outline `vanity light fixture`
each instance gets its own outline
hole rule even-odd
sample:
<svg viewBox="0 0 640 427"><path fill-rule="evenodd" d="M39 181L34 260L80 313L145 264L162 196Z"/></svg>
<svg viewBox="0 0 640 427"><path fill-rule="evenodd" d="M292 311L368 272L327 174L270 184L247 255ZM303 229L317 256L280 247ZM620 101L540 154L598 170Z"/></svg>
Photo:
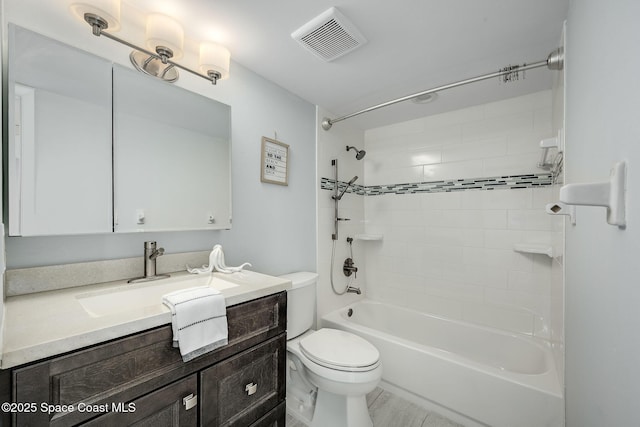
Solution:
<svg viewBox="0 0 640 427"><path fill-rule="evenodd" d="M182 57L183 53L184 32L180 24L168 16L157 14L152 14L147 18L146 35L146 49L113 35L110 31L117 31L120 27L119 21L120 9L119 0L91 0L93 4L79 3L71 4L71 11L90 25L95 36L103 36L134 49L129 58L137 70L172 83L179 78L178 68L210 81L215 85L218 80L226 78L229 74L230 54L228 50L222 46L213 43L203 42L200 47L200 53L199 68L201 72L195 71L174 61Z"/></svg>
<svg viewBox="0 0 640 427"><path fill-rule="evenodd" d="M230 53L224 46L210 42L202 42L200 45L200 58L199 65L200 71L212 78L221 79L227 78L229 74Z"/></svg>
<svg viewBox="0 0 640 427"><path fill-rule="evenodd" d="M80 20L86 20L85 14L90 14L95 15L107 23L104 28L110 28L111 31L116 32L120 29L120 0L91 0L91 4L80 2L75 2L70 5L71 12Z"/></svg>
<svg viewBox="0 0 640 427"><path fill-rule="evenodd" d="M146 26L146 45L148 49L157 53L157 55L153 55L137 50L133 50L130 55L130 60L137 70L149 75L160 78L169 82L175 82L179 76L178 72L173 64L168 61L170 59L180 59L183 55L184 31L178 22L165 15L157 14L148 15Z"/></svg>

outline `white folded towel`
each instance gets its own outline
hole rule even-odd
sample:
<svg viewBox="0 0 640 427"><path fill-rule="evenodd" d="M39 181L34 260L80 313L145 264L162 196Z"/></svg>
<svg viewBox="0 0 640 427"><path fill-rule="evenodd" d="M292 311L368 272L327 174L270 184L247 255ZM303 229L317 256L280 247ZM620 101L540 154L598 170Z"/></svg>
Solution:
<svg viewBox="0 0 640 427"><path fill-rule="evenodd" d="M173 345L180 348L180 352L185 362L224 345L228 344L228 329L224 296L214 289L207 286L203 286L173 292L163 296L162 302L170 308L172 315Z"/></svg>

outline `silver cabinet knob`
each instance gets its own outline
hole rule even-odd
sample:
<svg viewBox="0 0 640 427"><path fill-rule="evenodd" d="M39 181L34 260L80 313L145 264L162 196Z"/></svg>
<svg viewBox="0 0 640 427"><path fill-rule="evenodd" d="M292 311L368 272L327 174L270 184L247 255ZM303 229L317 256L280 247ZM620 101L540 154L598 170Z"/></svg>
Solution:
<svg viewBox="0 0 640 427"><path fill-rule="evenodd" d="M252 383L245 385L245 390L249 396L253 394L256 393L257 389L257 384Z"/></svg>
<svg viewBox="0 0 640 427"><path fill-rule="evenodd" d="M191 394L189 394L189 395L183 398L183 403L185 407L185 410L189 410L196 406L197 404L198 398L197 400L197 395Z"/></svg>

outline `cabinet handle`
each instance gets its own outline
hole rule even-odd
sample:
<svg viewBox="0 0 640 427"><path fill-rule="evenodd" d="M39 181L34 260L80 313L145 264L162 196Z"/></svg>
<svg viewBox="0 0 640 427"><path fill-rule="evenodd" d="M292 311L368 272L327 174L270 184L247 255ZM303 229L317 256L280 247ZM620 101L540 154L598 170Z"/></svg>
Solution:
<svg viewBox="0 0 640 427"><path fill-rule="evenodd" d="M245 390L249 396L253 394L256 393L257 389L257 384L254 384L253 382L251 383L250 383L245 386Z"/></svg>
<svg viewBox="0 0 640 427"><path fill-rule="evenodd" d="M189 394L189 395L183 398L182 400L185 407L185 410L189 410L196 406L198 402L197 401L197 395Z"/></svg>

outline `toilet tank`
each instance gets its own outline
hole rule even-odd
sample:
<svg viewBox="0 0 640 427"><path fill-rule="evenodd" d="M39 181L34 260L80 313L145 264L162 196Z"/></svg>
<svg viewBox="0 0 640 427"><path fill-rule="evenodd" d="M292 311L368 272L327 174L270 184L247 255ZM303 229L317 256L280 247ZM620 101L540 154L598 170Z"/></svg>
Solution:
<svg viewBox="0 0 640 427"><path fill-rule="evenodd" d="M316 297L316 285L318 274L310 272L297 272L279 276L292 281L292 288L287 291L287 340L291 339L300 335L312 327L315 313Z"/></svg>

